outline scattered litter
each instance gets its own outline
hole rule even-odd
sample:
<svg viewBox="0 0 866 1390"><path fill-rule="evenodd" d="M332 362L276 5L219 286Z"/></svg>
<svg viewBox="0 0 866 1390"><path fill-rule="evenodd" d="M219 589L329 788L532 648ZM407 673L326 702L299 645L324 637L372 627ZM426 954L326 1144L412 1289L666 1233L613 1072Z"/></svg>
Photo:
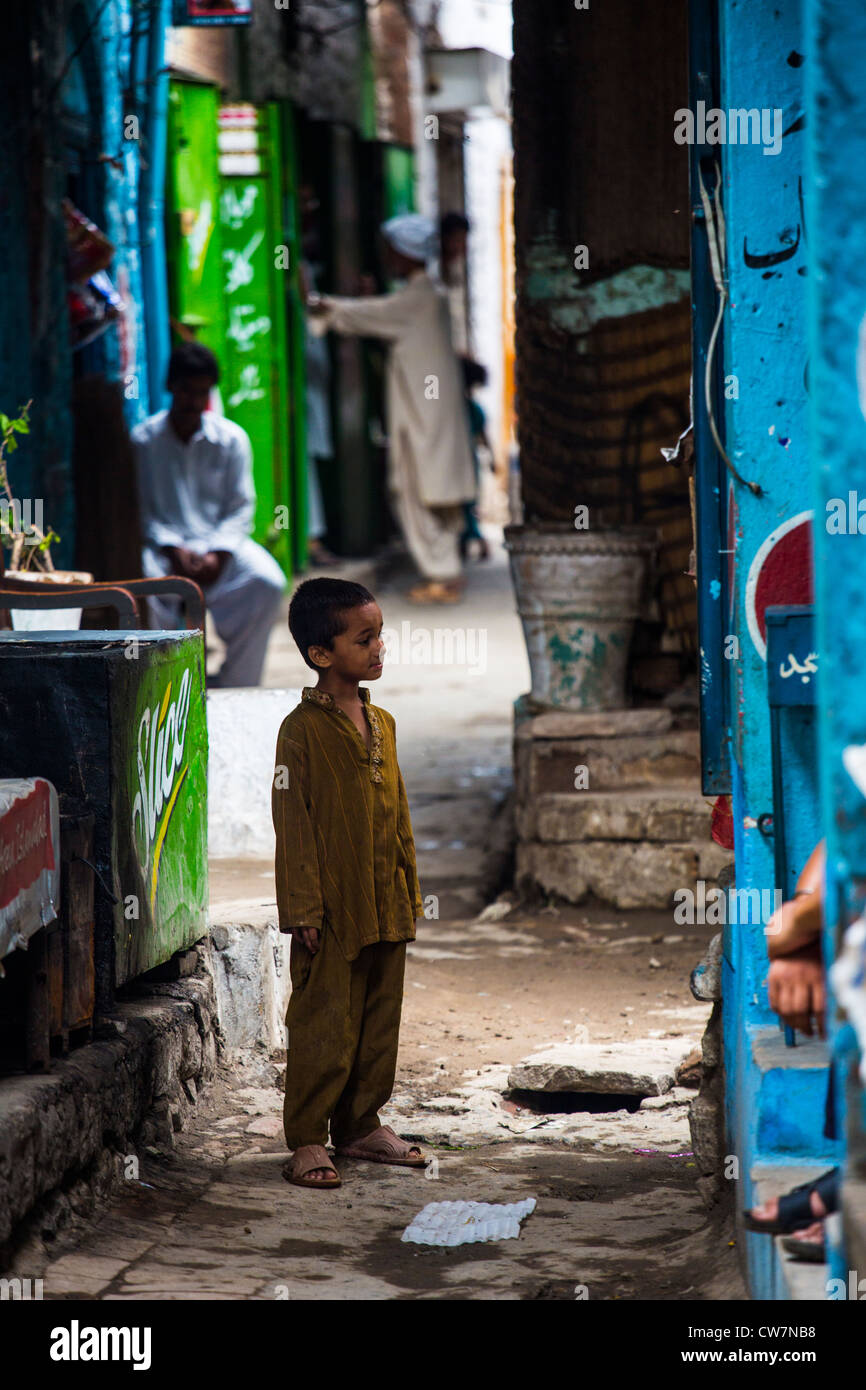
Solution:
<svg viewBox="0 0 866 1390"><path fill-rule="evenodd" d="M493 1204L474 1201L446 1201L427 1204L404 1231L401 1237L402 1242L452 1247L463 1244L519 1238L521 1221L535 1210L536 1199L532 1197L514 1204Z"/></svg>
<svg viewBox="0 0 866 1390"><path fill-rule="evenodd" d="M661 968L661 962L654 957L650 957L648 964L650 968Z"/></svg>
<svg viewBox="0 0 866 1390"><path fill-rule="evenodd" d="M485 907L475 920L479 923L501 921L510 914L516 904L506 898L500 898Z"/></svg>

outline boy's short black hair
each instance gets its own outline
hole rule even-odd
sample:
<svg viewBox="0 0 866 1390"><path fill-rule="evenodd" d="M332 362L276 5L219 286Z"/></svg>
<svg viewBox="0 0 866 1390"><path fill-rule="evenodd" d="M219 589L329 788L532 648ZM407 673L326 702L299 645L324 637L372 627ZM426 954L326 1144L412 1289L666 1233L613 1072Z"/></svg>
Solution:
<svg viewBox="0 0 866 1390"><path fill-rule="evenodd" d="M219 379L219 364L213 352L203 344L195 341L180 343L171 352L168 365L166 381L169 391L173 384L181 380L201 376L208 376L215 386Z"/></svg>
<svg viewBox="0 0 866 1390"><path fill-rule="evenodd" d="M445 213L440 219L440 235L443 239L455 231L463 231L469 233L471 225L469 219L463 214L453 210Z"/></svg>
<svg viewBox="0 0 866 1390"><path fill-rule="evenodd" d="M464 382L464 387L467 392L477 386L487 386L489 375L487 369L484 365L472 359L464 357L460 359Z"/></svg>
<svg viewBox="0 0 866 1390"><path fill-rule="evenodd" d="M316 645L331 650L335 637L346 630L345 612L375 601L374 595L361 584L341 579L322 577L307 580L298 587L290 603L288 621L290 631L307 665L317 672L321 670L309 657L309 647Z"/></svg>

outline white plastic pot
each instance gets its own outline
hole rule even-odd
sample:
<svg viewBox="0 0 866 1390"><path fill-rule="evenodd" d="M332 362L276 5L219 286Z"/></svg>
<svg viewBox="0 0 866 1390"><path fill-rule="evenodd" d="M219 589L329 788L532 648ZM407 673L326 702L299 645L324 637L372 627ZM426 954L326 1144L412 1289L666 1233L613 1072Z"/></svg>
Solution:
<svg viewBox="0 0 866 1390"><path fill-rule="evenodd" d="M13 629L17 631L56 631L77 630L80 626L82 609L71 607L60 609L11 609L10 613ZM9 578L42 584L49 583L93 583L93 573L59 570L46 571L7 571Z"/></svg>

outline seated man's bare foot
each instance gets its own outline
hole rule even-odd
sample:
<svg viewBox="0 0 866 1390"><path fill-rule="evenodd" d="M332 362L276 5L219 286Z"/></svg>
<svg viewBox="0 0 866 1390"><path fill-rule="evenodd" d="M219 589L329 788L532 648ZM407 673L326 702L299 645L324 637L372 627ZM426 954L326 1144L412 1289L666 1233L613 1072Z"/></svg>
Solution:
<svg viewBox="0 0 866 1390"><path fill-rule="evenodd" d="M825 1233L823 1218L796 1233L797 1240L818 1245L823 1243L825 1239Z"/></svg>
<svg viewBox="0 0 866 1390"><path fill-rule="evenodd" d="M452 581L429 581L416 585L408 592L407 597L411 602L424 604L443 603L454 603L459 602L462 596L463 589L462 580Z"/></svg>
<svg viewBox="0 0 866 1390"><path fill-rule="evenodd" d="M824 1217L837 1209L839 1169L832 1169L814 1180L801 1184L788 1192L769 1199L761 1204L745 1210L744 1217L746 1229L771 1235L788 1234L812 1227L816 1221L820 1224Z"/></svg>
<svg viewBox="0 0 866 1390"><path fill-rule="evenodd" d="M752 1215L756 1220L771 1222L777 1219L779 1212L779 1197L773 1197L760 1205L750 1209ZM809 1204L813 1215L823 1219L828 1213L825 1205L817 1191L812 1191L809 1195Z"/></svg>

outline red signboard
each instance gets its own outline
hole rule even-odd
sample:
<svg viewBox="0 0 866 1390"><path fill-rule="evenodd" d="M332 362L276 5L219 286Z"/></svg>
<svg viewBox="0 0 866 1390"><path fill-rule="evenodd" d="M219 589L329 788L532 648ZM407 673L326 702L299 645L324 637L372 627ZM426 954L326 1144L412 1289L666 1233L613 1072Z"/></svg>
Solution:
<svg viewBox="0 0 866 1390"><path fill-rule="evenodd" d="M759 547L749 569L745 594L746 614L750 635L762 658L766 660L766 629L765 614L767 607L778 605L810 605L813 601L812 511L804 511L777 526Z"/></svg>
<svg viewBox="0 0 866 1390"><path fill-rule="evenodd" d="M172 16L172 22L175 27L184 27L249 24L252 16L252 0L174 0Z"/></svg>
<svg viewBox="0 0 866 1390"><path fill-rule="evenodd" d="M17 944L21 944L55 917L59 891L59 822L57 796L53 787L45 778L0 781L0 958Z"/></svg>

